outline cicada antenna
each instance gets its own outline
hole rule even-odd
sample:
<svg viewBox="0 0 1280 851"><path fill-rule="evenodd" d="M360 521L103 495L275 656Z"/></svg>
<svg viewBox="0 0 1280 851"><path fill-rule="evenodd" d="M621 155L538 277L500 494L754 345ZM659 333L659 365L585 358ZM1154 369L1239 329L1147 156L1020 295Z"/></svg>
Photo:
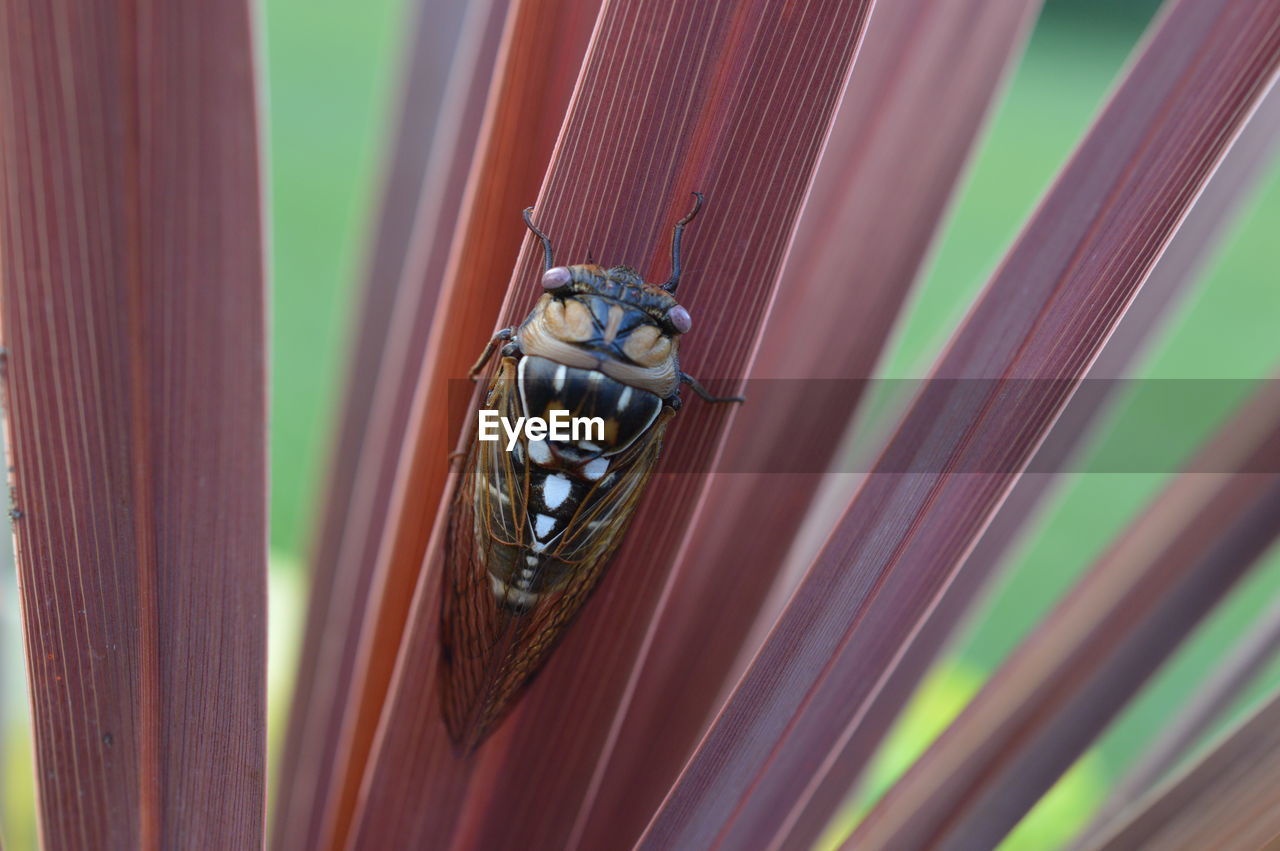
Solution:
<svg viewBox="0 0 1280 851"><path fill-rule="evenodd" d="M544 253L544 272L553 267L553 250L551 240L533 224L531 217L534 207L531 206L524 209L523 214L523 219L528 229L540 239L543 245Z"/></svg>
<svg viewBox="0 0 1280 851"><path fill-rule="evenodd" d="M703 205L704 197L700 192L694 191L695 203L690 212L677 222L673 229L672 246L671 276L668 281L661 285L661 288L674 294L678 286L681 274L680 254L682 233L686 225L694 219Z"/></svg>

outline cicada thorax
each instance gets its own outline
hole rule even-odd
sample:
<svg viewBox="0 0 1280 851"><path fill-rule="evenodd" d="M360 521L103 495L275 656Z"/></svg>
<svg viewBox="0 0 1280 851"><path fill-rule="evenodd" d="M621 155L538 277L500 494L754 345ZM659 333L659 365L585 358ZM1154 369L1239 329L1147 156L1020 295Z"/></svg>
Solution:
<svg viewBox="0 0 1280 851"><path fill-rule="evenodd" d="M678 304L671 295L640 280L632 270L621 267L605 270L592 266L569 267L576 289L568 294L545 293L519 330L519 344L525 354L541 356L566 365L599 371L621 384L647 390L665 399L671 397L679 386L678 337L674 329L657 324L656 317L665 315Z"/></svg>
<svg viewBox="0 0 1280 851"><path fill-rule="evenodd" d="M569 267L566 285L543 295L507 347L484 404L511 423L534 416L551 422L556 411L564 411L566 419L597 422L565 440L519 438L509 452L505 441L475 441L451 517L447 558L449 582L442 604L442 687L445 722L453 739L468 749L479 743L538 669L596 584L604 567L620 543L659 455L663 433L678 403L677 331L667 318L676 300L626 268Z"/></svg>

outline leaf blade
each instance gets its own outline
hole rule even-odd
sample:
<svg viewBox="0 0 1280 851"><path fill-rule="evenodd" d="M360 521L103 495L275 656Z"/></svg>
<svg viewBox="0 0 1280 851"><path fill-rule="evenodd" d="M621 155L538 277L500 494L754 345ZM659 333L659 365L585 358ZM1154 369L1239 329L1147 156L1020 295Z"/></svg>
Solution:
<svg viewBox="0 0 1280 851"><path fill-rule="evenodd" d="M606 3L558 153L537 205L539 225L554 238L559 258L582 259L588 250L610 263L628 263L655 279L666 277L670 227L686 210L689 190L705 192L708 207L685 236L687 275L681 294L705 340L715 339L720 328L727 345L684 348L682 362L702 378L740 375L772 292L774 278L866 11L861 3L827 4L824 17L813 3L798 3L776 22L776 9L752 2L733 9L699 6L675 12L658 3ZM556 800L549 811L534 802L551 788L529 781L519 767L550 766L509 746L538 746L523 730L556 730L562 741L572 732L557 701L567 699L587 717L595 717L594 705L615 702L623 682L612 676L588 683L570 674L569 658L603 673L622 669L612 661L633 653L640 623L655 597L652 575L668 566L672 544L662 532L672 517L680 524L693 496L692 476L659 472L650 490L664 492L664 504L643 506L606 582L513 716L485 747L469 775L473 788L453 841L461 844L505 841L499 834L520 830L510 841L543 843L566 837L575 814L572 801ZM381 724L378 757L367 780L357 846L421 841L453 831L454 812L425 812L409 783L434 767L448 773L453 759L437 717L424 717L422 706L436 706L432 690L435 650L434 581L419 588L414 617L399 663L396 691ZM665 467L677 471L692 469L718 446L724 414L691 404L682 413ZM522 255L502 324L516 321L531 307L540 258L530 244ZM812 106L782 133L773 133L767 111L770 95L787 104L784 84L813 92ZM786 63L790 51L803 45L796 32L832 40L812 69ZM719 290L701 287L696 258L710 247L718 265ZM506 800L522 814L487 819L485 807ZM438 544L433 542L425 571L432 581L438 568ZM657 536L661 551L647 554L634 542ZM767 193L774 203L764 212L752 200L752 191ZM604 731L596 729L574 749L594 747Z"/></svg>
<svg viewBox="0 0 1280 851"><path fill-rule="evenodd" d="M517 212L536 195L595 20L595 5L525 0L495 5L486 13L473 4L469 12L476 22L502 23L494 70L471 168L458 204L436 199L429 227L420 227L404 275L404 287L416 288L422 280L439 283L439 302L420 328L403 338L418 345L401 370L378 381L397 395L396 433L376 432L366 445L367 465L378 470L377 500L358 515L365 527L352 537L362 548L345 553L345 561L367 581L368 602L357 601L357 621L342 641L350 660L350 698L336 716L339 723L333 743L335 766L322 841L341 845L349 831L409 609L447 471L447 453L461 425L450 415L456 376L464 375L474 358L468 341L486 338L505 293L505 280L525 232ZM461 209L456 232L449 236L438 226L455 206ZM455 76L474 85L475 74L455 68ZM452 169L453 155L438 164L445 171Z"/></svg>
<svg viewBox="0 0 1280 851"><path fill-rule="evenodd" d="M871 740L882 736L948 640L1000 568L1004 558L1047 496L1054 490L1058 478L1052 474L1066 469L1090 438L1097 420L1108 410L1127 373L1154 331L1193 281L1205 259L1230 224L1238 207L1279 145L1280 96L1273 90L1247 125L1161 257L1151 275L1089 371L1089 391L1074 395L1027 466L1038 474L1020 478L899 661L862 727ZM862 756L853 753L840 758L805 814L811 836L821 829L854 784Z"/></svg>
<svg viewBox="0 0 1280 851"><path fill-rule="evenodd" d="M1280 811L1275 806L1274 791L1280 772L1280 742L1280 698L1273 696L1233 730L1225 735L1191 767L1138 802L1111 831L1086 847L1093 849L1213 847L1227 849L1257 848L1272 844L1280 833Z"/></svg>
<svg viewBox="0 0 1280 851"><path fill-rule="evenodd" d="M770 841L782 842L804 790L827 771L833 730L838 751L857 734L857 721L894 655L966 553L1150 269L1191 202L1275 73L1274 16L1265 14L1253 29L1248 3L1175 4L967 318L875 469L913 472L870 476L645 835L647 844ZM965 379L1027 379L1016 392L964 391ZM1196 68L1206 71L1191 92L1177 87Z"/></svg>
<svg viewBox="0 0 1280 851"><path fill-rule="evenodd" d="M747 636L774 585L792 540L824 478L818 471L829 465L860 399L860 394L910 288L1009 59L1018 52L1038 3L940 3L926 0L879 5L875 8L781 275L781 284L748 379L748 401L730 427L721 473L712 473L654 619L606 751L595 766L592 793L582 802L575 842L594 848L622 836L638 836L708 723L722 690L732 685Z"/></svg>
<svg viewBox="0 0 1280 851"><path fill-rule="evenodd" d="M398 449L409 426L411 401L441 289L441 276L435 273L446 257L454 231L453 212L461 204L467 171L455 167L473 149L480 131L506 4L480 2L449 8L421 3L406 83L398 161L392 163L387 192L383 220L403 215L395 230L379 228L366 286L366 311L349 382L346 430L331 462L330 489L314 557L312 593L292 717L274 839L279 847L313 848L322 843L336 809L329 803L347 705L342 698L360 676L357 653L371 594L375 594L374 562L397 473ZM427 145L420 144L422 130L408 114L424 111L436 86L440 114ZM439 60L445 44L453 48L446 64Z"/></svg>
<svg viewBox="0 0 1280 851"><path fill-rule="evenodd" d="M1159 496L1002 667L956 721L875 808L849 841L858 847L894 848L934 842L985 843L998 841L1084 749L1198 622L1253 564L1280 529L1280 384L1269 380ZM927 774L943 781L921 797Z"/></svg>
<svg viewBox="0 0 1280 851"><path fill-rule="evenodd" d="M3 74L0 86L0 251L7 414L19 522L17 537L36 743L42 841L56 847L174 845L193 834L230 848L262 843L265 760L266 375L262 220L251 16L247 4L135 4L111 12L78 4L19 2L0 9Z"/></svg>

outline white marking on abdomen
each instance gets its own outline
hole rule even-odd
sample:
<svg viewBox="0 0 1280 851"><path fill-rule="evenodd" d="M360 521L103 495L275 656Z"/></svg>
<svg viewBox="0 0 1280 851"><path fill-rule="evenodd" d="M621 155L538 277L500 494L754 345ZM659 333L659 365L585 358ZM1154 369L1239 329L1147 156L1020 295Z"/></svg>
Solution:
<svg viewBox="0 0 1280 851"><path fill-rule="evenodd" d="M561 474L554 474L545 479L543 485L543 500L548 508L554 509L561 505L569 495L571 488L571 484L567 477Z"/></svg>
<svg viewBox="0 0 1280 851"><path fill-rule="evenodd" d="M626 386L618 399L616 406L616 410L620 413L626 410L631 397L632 391L630 387Z"/></svg>
<svg viewBox="0 0 1280 851"><path fill-rule="evenodd" d="M548 464L552 459L552 455L549 446L545 440L531 440L528 444L529 455L534 462L540 464Z"/></svg>
<svg viewBox="0 0 1280 851"><path fill-rule="evenodd" d="M494 576L490 575L491 587L493 593L498 597L509 601L521 606L529 607L537 603L541 595L524 591L510 586Z"/></svg>
<svg viewBox="0 0 1280 851"><path fill-rule="evenodd" d="M567 375L567 368L563 365L559 365L556 370L554 377L553 385L555 390L559 391L563 390Z"/></svg>
<svg viewBox="0 0 1280 851"><path fill-rule="evenodd" d="M599 479L604 475L608 468L609 460L604 457L599 457L586 464L582 468L582 473L589 481L595 481Z"/></svg>

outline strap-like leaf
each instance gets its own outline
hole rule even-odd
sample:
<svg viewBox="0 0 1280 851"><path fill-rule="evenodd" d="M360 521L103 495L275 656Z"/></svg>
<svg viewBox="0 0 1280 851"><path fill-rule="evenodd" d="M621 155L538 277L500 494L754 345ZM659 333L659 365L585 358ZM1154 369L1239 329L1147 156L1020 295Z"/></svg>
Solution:
<svg viewBox="0 0 1280 851"><path fill-rule="evenodd" d="M604 6L544 188L536 204L538 226L551 235L563 262L582 262L589 251L604 264L628 264L657 281L668 276L671 225L687 211L692 190L705 194L706 207L684 236L685 273L679 296L694 318L694 329L681 344L681 367L701 378L741 377L754 349L794 224L846 78L869 5L861 0L676 4L643 0L613 0ZM727 412L690 397L670 430L659 473L599 591L512 716L476 757L474 777L493 778L456 813L451 798L423 793L423 777L457 777L452 749L444 739L434 687L438 624L435 600L439 547L432 545L382 726L355 836L358 847L383 847L437 841L458 821L457 843L482 847L512 843L553 848L568 837L577 801L548 794L547 778L564 774L545 749L549 736L598 753L704 478L682 473L705 468L721 442ZM541 256L530 241L521 255L501 324L522 320L540 291ZM485 341L478 335L466 351L475 351Z"/></svg>
<svg viewBox="0 0 1280 851"><path fill-rule="evenodd" d="M348 378L343 418L334 451L313 560L311 596L275 814L273 841L279 849L317 848L338 809L331 803L342 728L354 708L347 699L354 682L366 673L356 660L375 583L375 563L398 470L399 450L409 427L410 413L464 193L469 164L480 134L507 7L505 0L419 4L404 84L401 123L383 197L383 208L364 283L363 310Z"/></svg>
<svg viewBox="0 0 1280 851"><path fill-rule="evenodd" d="M0 282L13 511L33 712L42 844L51 848L262 847L265 797L266 395L264 259L251 9L247 2L84 3L67 0L11 0L0 5Z"/></svg>
<svg viewBox="0 0 1280 851"><path fill-rule="evenodd" d="M594 792L584 797L577 786L562 793L581 802L577 843L586 849L638 837L709 723L720 700L740 672L748 637L766 600L771 598L796 533L810 508L896 318L914 280L1007 65L1016 55L1039 3L978 0L899 0L876 6L797 230L748 382L749 399L730 427L720 471L712 476L646 637L646 646L593 777Z"/></svg>
<svg viewBox="0 0 1280 851"><path fill-rule="evenodd" d="M1163 492L1010 658L959 717L866 818L849 842L855 848L989 847L995 844L1073 762L1198 622L1237 581L1280 532L1280 381L1270 381Z"/></svg>
<svg viewBox="0 0 1280 851"><path fill-rule="evenodd" d="M859 737L859 723L901 648L933 604L1071 394L1219 160L1271 82L1280 59L1280 7L1233 0L1179 2L1166 14L1129 73L956 335L881 458L853 502L647 832L650 847L757 847L781 841L811 785L820 782L837 755L849 746L866 757L877 742Z"/></svg>
<svg viewBox="0 0 1280 851"><path fill-rule="evenodd" d="M1111 831L1084 847L1093 851L1153 851L1157 849L1243 851L1274 847L1280 836L1280 812L1276 791L1280 786L1280 694L1276 694L1220 741L1179 777L1170 780L1125 813Z"/></svg>

